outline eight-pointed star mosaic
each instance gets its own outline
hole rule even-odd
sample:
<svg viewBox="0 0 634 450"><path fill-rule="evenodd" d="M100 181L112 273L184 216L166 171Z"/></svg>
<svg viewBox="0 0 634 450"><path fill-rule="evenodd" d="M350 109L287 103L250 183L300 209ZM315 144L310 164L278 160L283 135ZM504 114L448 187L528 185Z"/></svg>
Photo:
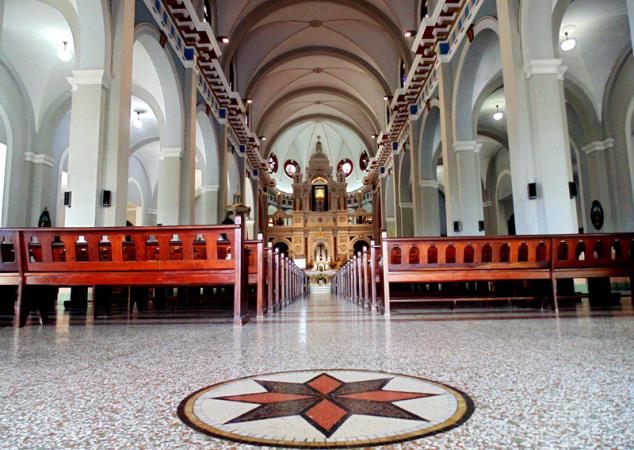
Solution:
<svg viewBox="0 0 634 450"><path fill-rule="evenodd" d="M351 415L362 415L429 422L424 418L412 413L394 404L394 402L431 397L438 394L389 390L383 388L394 378L384 378L364 381L344 382L326 373L322 373L303 383L257 380L253 380L264 388L267 392L217 397L214 399L229 401L258 404L255 408L225 423L230 424L299 415L327 437L331 436Z"/></svg>

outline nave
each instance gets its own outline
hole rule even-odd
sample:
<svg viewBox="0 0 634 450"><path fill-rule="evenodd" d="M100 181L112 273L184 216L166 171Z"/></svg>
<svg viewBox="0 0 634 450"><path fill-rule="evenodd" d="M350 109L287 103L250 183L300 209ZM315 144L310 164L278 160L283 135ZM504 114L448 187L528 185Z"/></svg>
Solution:
<svg viewBox="0 0 634 450"><path fill-rule="evenodd" d="M537 448L631 447L634 441L631 378L634 368L633 324L631 303L618 312L592 312L585 306L559 314L519 308L435 310L393 310L391 320L329 294L314 294L299 300L280 312L241 328L234 328L230 320L223 324L165 322L148 326L122 324L76 326L61 322L55 326L0 329L0 355L4 374L0 381L3 409L0 421L3 448L52 448L253 448L248 445L210 438L184 425L176 413L179 404L188 394L208 385L247 376L294 370L368 370L416 376L448 384L467 394L476 406L468 421L447 432L385 448L507 448L519 446Z"/></svg>

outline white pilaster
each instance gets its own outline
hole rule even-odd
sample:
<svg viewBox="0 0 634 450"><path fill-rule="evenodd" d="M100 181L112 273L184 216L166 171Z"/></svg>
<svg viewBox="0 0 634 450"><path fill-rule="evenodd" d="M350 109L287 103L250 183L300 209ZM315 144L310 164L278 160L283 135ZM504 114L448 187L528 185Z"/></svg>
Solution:
<svg viewBox="0 0 634 450"><path fill-rule="evenodd" d="M481 144L476 141L462 141L455 142L453 146L456 157L457 179L460 210L460 216L462 231L458 234L467 235L479 235L484 233L479 230L479 221L483 220L482 199L482 187L480 161L480 152Z"/></svg>
<svg viewBox="0 0 634 450"><path fill-rule="evenodd" d="M440 222L439 197L439 183L435 180L423 180L418 182L418 204L420 209L417 214L419 217L419 227L417 230L417 236L440 236L441 231Z"/></svg>
<svg viewBox="0 0 634 450"><path fill-rule="evenodd" d="M632 42L632 46L634 49L634 0L626 0L627 2L628 16L630 27L630 34Z"/></svg>
<svg viewBox="0 0 634 450"><path fill-rule="evenodd" d="M159 164L158 203L158 214L157 223L164 225L179 225L181 171L181 148L162 148Z"/></svg>
<svg viewBox="0 0 634 450"><path fill-rule="evenodd" d="M606 139L608 140L594 142L589 144L582 148L587 161L587 172L584 177L588 180L589 188L589 198L585 198L587 207L586 210L588 226L592 228L587 230L587 232L598 231L593 229L589 218L591 208L589 207L595 200L600 202L605 212L605 222L604 226L600 231L606 232L614 230L612 219L612 206L609 183L608 157L607 153L614 147L614 139Z"/></svg>
<svg viewBox="0 0 634 450"><path fill-rule="evenodd" d="M196 73L194 69L185 69L184 82L184 118L183 122L184 126L182 170L181 187L180 220L180 225L187 225L195 223L195 181L196 159L196 134L197 96Z"/></svg>
<svg viewBox="0 0 634 450"><path fill-rule="evenodd" d="M68 80L72 87L72 100L69 145L69 190L72 194L72 201L71 206L66 212L66 226L99 226L102 222L102 208L100 203L102 187L104 143L105 139L105 99L110 80L109 75L102 70L76 70Z"/></svg>
<svg viewBox="0 0 634 450"><path fill-rule="evenodd" d="M212 224L218 224L218 199L219 185L207 185L201 187L199 199L198 198L199 206L196 221L197 224L207 225Z"/></svg>

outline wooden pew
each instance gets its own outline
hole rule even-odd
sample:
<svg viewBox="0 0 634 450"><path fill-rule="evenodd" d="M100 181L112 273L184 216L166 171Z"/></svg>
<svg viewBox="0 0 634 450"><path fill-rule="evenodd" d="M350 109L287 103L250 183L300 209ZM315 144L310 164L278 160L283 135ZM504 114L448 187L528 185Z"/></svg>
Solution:
<svg viewBox="0 0 634 450"><path fill-rule="evenodd" d="M78 286L209 286L234 285L234 325L242 325L249 320L247 298L248 268L243 243L240 223L235 225L195 227L191 226L171 227L26 229L20 231L24 286L19 299L29 298L37 286L69 287ZM20 311L20 325L24 325L28 312L26 303L22 300Z"/></svg>
<svg viewBox="0 0 634 450"><path fill-rule="evenodd" d="M17 325L19 318L21 292L23 284L22 269L22 256L20 235L18 230L12 229L0 229L0 297L3 302L11 301L14 305L1 305L3 310L14 310L14 317Z"/></svg>
<svg viewBox="0 0 634 450"><path fill-rule="evenodd" d="M609 277L628 277L630 282L630 290L634 286L633 282L634 264L634 234L629 233L609 234L573 235L553 237L552 251L553 251L552 281L555 300L559 297L557 284L558 280L578 278L587 278L591 301L595 297L602 297L605 302L611 294Z"/></svg>
<svg viewBox="0 0 634 450"><path fill-rule="evenodd" d="M551 280L552 240L547 237L460 237L439 239L431 238L399 239L388 239L384 232L382 238L384 312L389 315L392 302L413 302L427 301L438 302L441 298L392 300L390 294L390 283L441 283L464 282L484 282L514 280ZM453 298L453 301L475 301L499 300L500 298L486 296L482 297Z"/></svg>

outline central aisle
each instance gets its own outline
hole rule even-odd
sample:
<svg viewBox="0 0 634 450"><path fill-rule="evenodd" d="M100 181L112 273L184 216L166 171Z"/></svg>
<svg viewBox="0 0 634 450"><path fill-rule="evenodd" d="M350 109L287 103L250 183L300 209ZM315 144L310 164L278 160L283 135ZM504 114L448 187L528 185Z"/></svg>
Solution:
<svg viewBox="0 0 634 450"><path fill-rule="evenodd" d="M208 437L184 425L175 412L180 402L197 389L224 381L274 372L338 369L383 371L425 378L459 388L475 401L475 413L468 422L453 430L401 446L405 448L431 447L440 448L507 448L520 445L539 448L570 447L632 447L634 443L634 392L630 387L634 366L634 322L631 316L553 318L537 314L511 315L532 320L491 320L510 316L475 312L465 320L456 320L456 314L419 311L393 314L391 320L326 293L299 300L280 312L236 330L231 324L101 324L92 326L0 328L0 358L3 374L0 385L3 409L0 426L3 445L10 448L237 448L242 446Z"/></svg>

